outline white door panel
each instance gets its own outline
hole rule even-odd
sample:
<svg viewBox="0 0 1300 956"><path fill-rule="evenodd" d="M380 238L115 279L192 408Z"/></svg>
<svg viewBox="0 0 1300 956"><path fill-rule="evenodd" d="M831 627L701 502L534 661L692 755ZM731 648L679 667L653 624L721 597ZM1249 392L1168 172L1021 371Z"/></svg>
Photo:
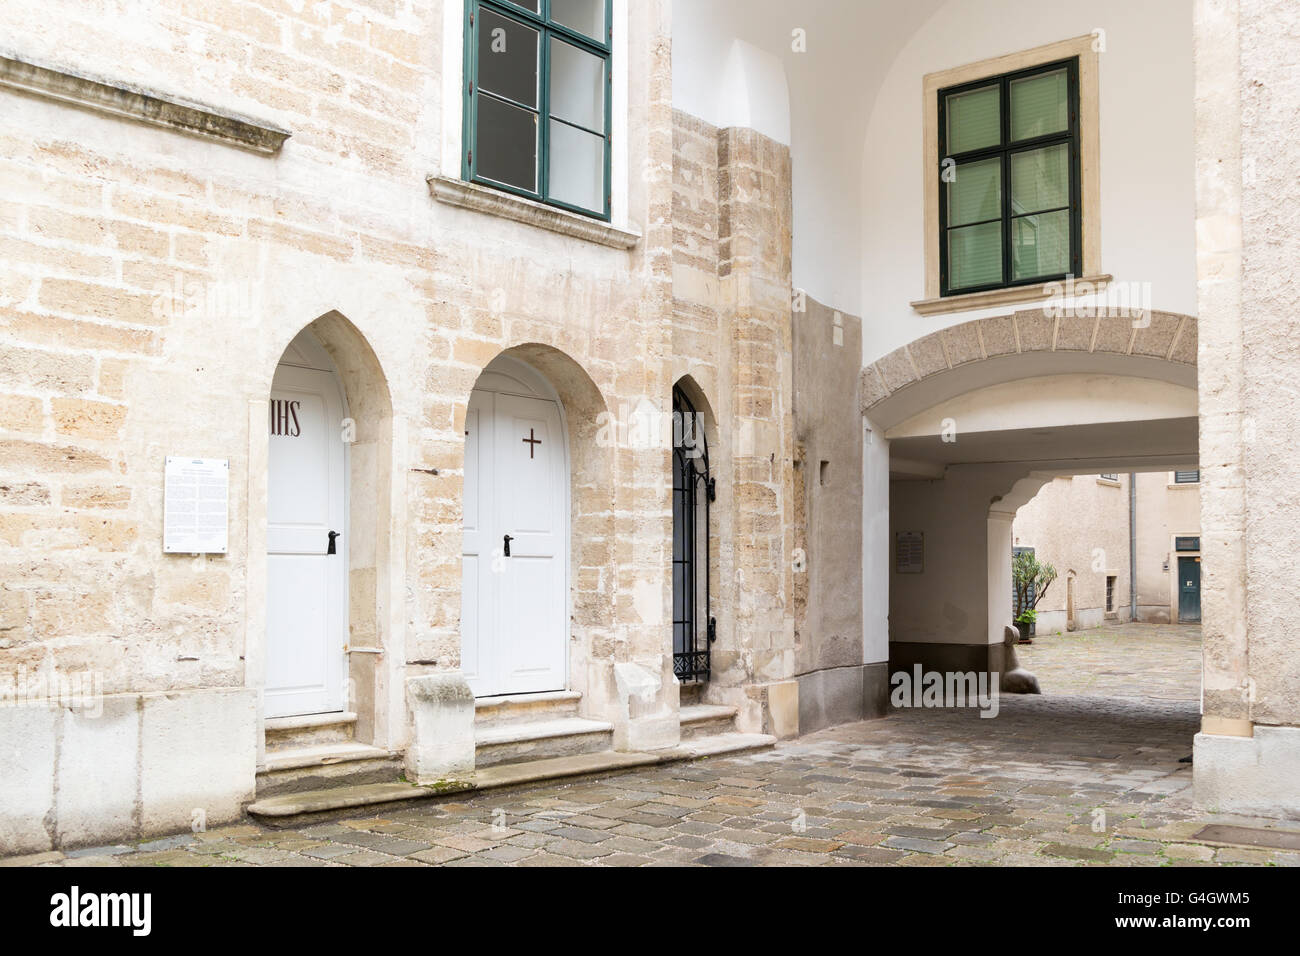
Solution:
<svg viewBox="0 0 1300 956"><path fill-rule="evenodd" d="M276 374L271 396L268 471L267 546L268 554L267 635L265 698L268 718L344 710L344 651L346 636L347 531L346 526L346 446L342 439L343 404L337 380L330 372L281 365ZM334 555L328 553L331 530L336 532Z"/></svg>
<svg viewBox="0 0 1300 956"><path fill-rule="evenodd" d="M462 630L462 668L477 697L564 689L567 681L567 519L568 465L558 405L554 402L477 388L472 394L466 424L465 523ZM510 535L510 557L505 556L505 536Z"/></svg>

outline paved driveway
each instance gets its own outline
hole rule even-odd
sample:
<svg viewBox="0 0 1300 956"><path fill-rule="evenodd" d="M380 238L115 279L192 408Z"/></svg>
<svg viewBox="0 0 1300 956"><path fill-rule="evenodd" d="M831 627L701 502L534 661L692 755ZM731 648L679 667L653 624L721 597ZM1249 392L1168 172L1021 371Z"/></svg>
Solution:
<svg viewBox="0 0 1300 956"><path fill-rule="evenodd" d="M1045 692L1043 697L1004 697L996 719L981 719L975 710L899 710L882 720L829 729L759 754L664 766L598 779L483 794L460 803L432 803L383 815L280 832L248 824L131 847L103 848L31 860L49 865L353 865L357 866L482 865L883 865L920 866L976 864L1115 865L1297 864L1300 854L1208 844L1193 837L1207 823L1224 821L1271 828L1276 823L1208 815L1189 807L1190 768L1178 760L1190 753L1198 722L1199 636L1194 628L1137 626L1039 638L1021 654L1025 665L1037 671Z"/></svg>

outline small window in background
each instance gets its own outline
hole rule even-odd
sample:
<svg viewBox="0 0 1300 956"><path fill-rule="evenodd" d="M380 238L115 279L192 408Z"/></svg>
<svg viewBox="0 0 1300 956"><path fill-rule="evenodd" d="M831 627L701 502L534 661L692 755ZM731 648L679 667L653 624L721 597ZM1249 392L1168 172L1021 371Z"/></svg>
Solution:
<svg viewBox="0 0 1300 956"><path fill-rule="evenodd" d="M1174 480L1176 484L1192 484L1199 483L1200 479L1199 469L1191 471L1175 471L1174 476Z"/></svg>
<svg viewBox="0 0 1300 956"><path fill-rule="evenodd" d="M1101 474L1099 477L1102 479L1107 481L1118 482L1118 474Z"/></svg>
<svg viewBox="0 0 1300 956"><path fill-rule="evenodd" d="M939 91L942 184L940 191L940 277L943 296L1051 281L1082 273L1079 182L1078 61L1074 59Z"/></svg>
<svg viewBox="0 0 1300 956"><path fill-rule="evenodd" d="M1114 612L1114 594L1116 582L1116 576L1107 576L1106 581L1106 603L1105 608L1107 612Z"/></svg>

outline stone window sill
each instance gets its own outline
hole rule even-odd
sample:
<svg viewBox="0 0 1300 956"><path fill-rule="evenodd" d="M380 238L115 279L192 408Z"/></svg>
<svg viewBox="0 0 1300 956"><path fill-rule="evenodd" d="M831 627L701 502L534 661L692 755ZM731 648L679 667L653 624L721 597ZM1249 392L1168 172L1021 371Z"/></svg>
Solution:
<svg viewBox="0 0 1300 956"><path fill-rule="evenodd" d="M642 238L639 232L622 229L605 222L488 187L441 175L429 175L427 179L432 197L440 202L535 226L549 231L618 249L631 250Z"/></svg>
<svg viewBox="0 0 1300 956"><path fill-rule="evenodd" d="M915 312L925 316L975 310L1051 299L1055 296L1047 290L1053 283L1039 284L921 300L909 303ZM1094 293L1103 291L1112 279L1112 275L1095 275L1075 280L1075 287L1088 283Z"/></svg>
<svg viewBox="0 0 1300 956"><path fill-rule="evenodd" d="M1121 482L1117 480L1098 477L1097 484L1116 488L1121 487Z"/></svg>

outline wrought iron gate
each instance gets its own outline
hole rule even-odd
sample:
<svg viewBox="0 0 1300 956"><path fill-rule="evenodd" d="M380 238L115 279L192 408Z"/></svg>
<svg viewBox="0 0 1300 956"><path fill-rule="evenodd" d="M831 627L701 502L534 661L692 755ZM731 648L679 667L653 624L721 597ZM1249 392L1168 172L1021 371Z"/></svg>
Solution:
<svg viewBox="0 0 1300 956"><path fill-rule="evenodd" d="M680 388L673 388L673 544L672 559L674 672L681 682L705 682L710 676L710 646L716 638L716 620L711 615L709 526L710 506L716 495L716 484L710 474L707 442L701 418L693 405Z"/></svg>

